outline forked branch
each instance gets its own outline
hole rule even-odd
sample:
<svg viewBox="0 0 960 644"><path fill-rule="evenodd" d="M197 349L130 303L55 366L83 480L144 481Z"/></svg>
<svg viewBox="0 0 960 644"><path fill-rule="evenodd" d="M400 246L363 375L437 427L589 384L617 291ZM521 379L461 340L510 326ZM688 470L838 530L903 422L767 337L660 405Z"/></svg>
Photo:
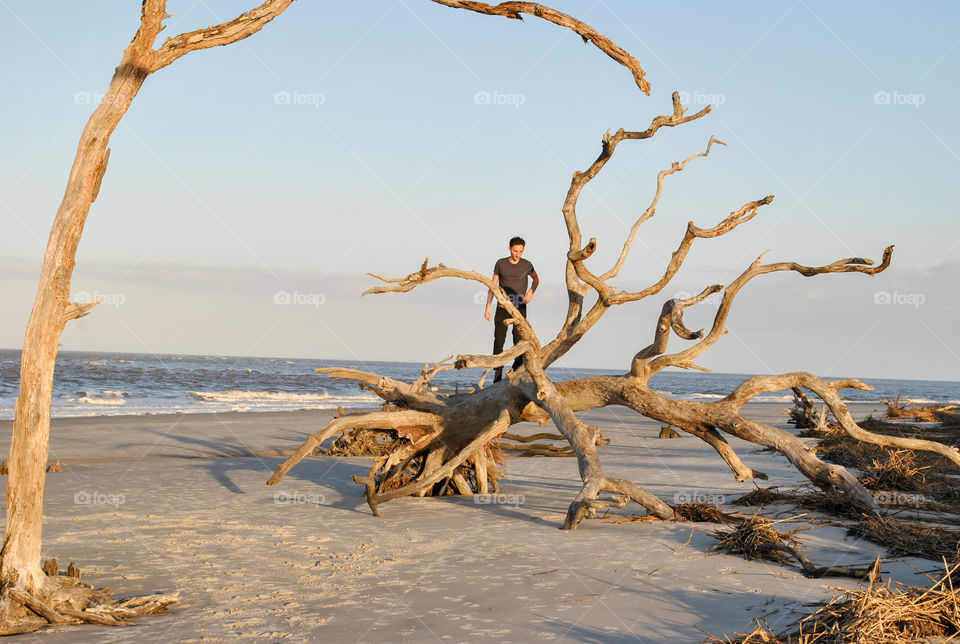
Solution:
<svg viewBox="0 0 960 644"><path fill-rule="evenodd" d="M181 34L166 40L151 56L149 72L154 72L170 64L182 56L192 51L231 44L247 37L257 32L287 9L294 0L268 0L262 4L230 21L213 26ZM153 13L150 17L151 22L159 25L167 16L165 9L166 0L145 3L145 13L149 4ZM163 28L161 24L158 30Z"/></svg>
<svg viewBox="0 0 960 644"><path fill-rule="evenodd" d="M673 354L664 355L650 362L645 370L646 375L651 375L669 366L682 366L690 363L714 344L726 333L725 323L731 310L733 302L740 289L755 277L773 272L792 271L808 277L824 274L857 272L872 276L884 270L889 266L894 246L889 246L884 250L881 264L875 265L871 259L859 258L845 258L826 265L815 267L801 265L794 262L786 262L767 264L761 264L762 254L743 273L727 286L710 331L701 341L686 350Z"/></svg>

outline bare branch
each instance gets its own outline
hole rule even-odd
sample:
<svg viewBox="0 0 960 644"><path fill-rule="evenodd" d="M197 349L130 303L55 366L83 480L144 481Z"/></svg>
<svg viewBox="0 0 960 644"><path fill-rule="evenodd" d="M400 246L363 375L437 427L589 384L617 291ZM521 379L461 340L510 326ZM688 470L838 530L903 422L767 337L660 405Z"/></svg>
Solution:
<svg viewBox="0 0 960 644"><path fill-rule="evenodd" d="M672 115L661 115L654 118L646 130L639 132L619 130L613 135L608 132L603 136L601 153L588 169L582 172L575 172L563 204L562 211L569 238L569 251L576 254L583 251L581 234L576 211L579 196L588 183L600 172L612 155L620 141L652 138L661 127L674 127L705 116L712 108L708 105L693 115L686 116L686 110L680 101L678 91L672 94L673 111ZM564 322L553 341L544 349L544 364L548 365L564 354L583 335L578 325L581 321L583 298L587 290L572 259L567 264L565 277L568 294L568 309ZM588 315L593 321L590 326L603 315L607 307L602 295Z"/></svg>
<svg viewBox="0 0 960 644"><path fill-rule="evenodd" d="M516 307L503 289L486 276L476 271L468 271L446 267L442 263L432 268L428 268L426 259L420 270L402 278L388 279L374 275L377 279L394 285L377 287L366 290L362 295L395 292L408 292L422 284L446 277L454 277L479 282L492 291L499 304L510 314L513 322L521 333L521 337L529 342L529 349L534 352L539 360L539 343L532 327Z"/></svg>
<svg viewBox="0 0 960 644"><path fill-rule="evenodd" d="M639 228L644 222L654 216L656 208L662 195L663 186L665 177L681 171L694 159L708 156L713 143L727 145L711 136L705 151L693 155L680 163L673 163L671 168L663 170L657 174L657 187L656 192L649 206L633 225L627 239L624 244L620 255L614 266L602 275L599 279L605 281L617 275L622 267Z"/></svg>
<svg viewBox="0 0 960 644"><path fill-rule="evenodd" d="M79 318L88 315L91 309L102 302L102 300L98 299L90 302L84 303L67 302L63 315L64 322Z"/></svg>
<svg viewBox="0 0 960 644"><path fill-rule="evenodd" d="M358 428L379 429L390 428L400 431L402 427L417 426L438 427L438 417L432 414L409 410L392 412L375 412L360 414L350 414L333 419L328 425L308 438L284 463L279 466L267 482L268 485L275 485L298 463L304 458L309 455L328 438L341 431Z"/></svg>
<svg viewBox="0 0 960 644"><path fill-rule="evenodd" d="M936 441L878 434L862 429L853 419L847 407L838 394L839 389L852 388L864 391L873 390L872 386L855 379L848 379L833 381L825 381L809 373L803 372L796 372L774 376L759 376L751 378L743 383L724 399L739 407L760 393L784 390L793 387L803 387L817 394L827 405L846 433L854 439L882 446L933 452L945 457L956 465L960 467L960 448L948 446Z"/></svg>
<svg viewBox="0 0 960 644"><path fill-rule="evenodd" d="M182 34L168 39L154 52L150 59L150 72L156 71L170 64L180 57L192 51L231 44L254 34L275 18L284 12L294 0L267 0L266 2L228 22Z"/></svg>
<svg viewBox="0 0 960 644"><path fill-rule="evenodd" d="M315 369L316 373L331 377L347 379L357 381L364 388L372 392L387 402L398 403L417 409L425 411L434 411L445 404L435 393L429 390L416 390L413 385L381 375L348 368L334 367Z"/></svg>
<svg viewBox="0 0 960 644"><path fill-rule="evenodd" d="M812 267L798 264L794 262L786 262L767 264L760 264L762 256L757 258L743 273L726 287L723 298L717 312L710 332L697 344L681 352L662 356L649 363L643 373L648 377L668 366L681 366L690 362L703 353L719 340L727 331L724 325L732 307L735 297L741 288L756 276L774 272L792 271L808 277L824 274L857 272L872 276L884 270L889 266L894 246L889 246L884 250L881 264L874 266L873 260L862 258L845 258L824 266Z"/></svg>
<svg viewBox="0 0 960 644"><path fill-rule="evenodd" d="M650 95L650 84L645 78L645 73L640 64L635 58L608 38L599 33L589 25L568 15L541 4L532 2L505 2L495 5L469 0L432 0L433 2L449 7L467 10L487 15L501 16L510 19L522 20L522 14L532 15L569 29L580 35L584 43L591 42L599 49L631 72L637 85L646 95Z"/></svg>
<svg viewBox="0 0 960 644"><path fill-rule="evenodd" d="M522 340L508 350L495 355L458 355L454 365L456 369L471 368L477 367L490 368L500 367L511 362L517 357L526 352L530 348L530 344L527 340Z"/></svg>
<svg viewBox="0 0 960 644"><path fill-rule="evenodd" d="M749 221L757 214L759 207L767 205L773 201L773 195L769 195L762 199L751 201L732 213L713 228L703 229L696 227L692 222L688 222L687 230L677 249L672 255L663 275L659 281L643 290L635 293L623 291L610 297L611 305L643 299L660 292L673 278L681 267L693 243L696 238L711 238L720 236L729 232L738 226Z"/></svg>
<svg viewBox="0 0 960 644"><path fill-rule="evenodd" d="M713 285L703 290L700 294L684 300L676 299L670 299L663 305L656 329L653 343L636 354L632 360L631 375L637 377L643 374L646 363L652 358L665 352L667 347L671 328L679 337L689 340L703 338L702 330L693 332L686 328L682 321L683 310L687 307L698 303L710 295L723 289L722 285Z"/></svg>
<svg viewBox="0 0 960 644"><path fill-rule="evenodd" d="M429 384L429 381L441 371L454 369L454 365L443 364L452 359L452 355L440 360L431 367L425 364L420 375L416 381L410 386L414 392L419 393Z"/></svg>

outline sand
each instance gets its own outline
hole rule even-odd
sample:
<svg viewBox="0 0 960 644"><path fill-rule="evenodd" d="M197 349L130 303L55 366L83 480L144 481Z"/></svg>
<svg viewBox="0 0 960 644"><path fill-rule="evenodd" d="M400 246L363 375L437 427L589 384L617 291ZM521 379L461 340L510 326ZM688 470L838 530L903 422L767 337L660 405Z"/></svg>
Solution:
<svg viewBox="0 0 960 644"><path fill-rule="evenodd" d="M753 617L764 616L776 629L807 603L830 597L828 586L855 586L853 579L806 580L794 568L710 552L712 525L668 522L615 524L607 520L586 520L576 532L559 531L565 509L577 491L576 461L570 458L510 459L499 503L476 503L473 498L403 499L381 506L383 517L373 518L351 476L368 471L369 459L313 457L302 462L275 488L264 484L283 456L329 419L329 412L280 412L61 419L53 421L52 458L60 458L68 470L48 475L43 556L76 561L88 582L112 588L116 596L181 591L183 600L170 615L140 618L134 628L58 627L20 639L49 642L220 641L431 642L572 642L701 641L699 627L717 635L744 629ZM608 408L582 414L613 441L600 452L608 472L633 479L670 503L685 499L726 502L754 488L751 482L737 483L716 453L696 438L658 439L659 425L624 409ZM817 563L867 563L883 551L875 545L846 537L841 528L823 527L802 534L805 551ZM735 440L731 442L748 465L771 476L766 484L793 485L803 480L783 457ZM916 570L933 570L931 561L905 559L887 562L895 580L923 583ZM785 427L782 404L750 404L749 415ZM876 406L855 405L854 414L860 418ZM620 513L643 513L633 504Z"/></svg>

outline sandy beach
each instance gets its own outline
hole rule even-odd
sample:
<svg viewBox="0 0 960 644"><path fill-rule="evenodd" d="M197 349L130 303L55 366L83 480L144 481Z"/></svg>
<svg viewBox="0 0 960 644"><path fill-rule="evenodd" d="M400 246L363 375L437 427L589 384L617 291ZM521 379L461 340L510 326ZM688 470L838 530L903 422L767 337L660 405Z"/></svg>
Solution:
<svg viewBox="0 0 960 644"><path fill-rule="evenodd" d="M368 459L315 457L303 461L275 488L264 484L283 456L329 419L329 412L308 411L59 419L53 421L51 460L61 459L67 470L48 475L43 556L77 562L88 582L112 588L116 596L180 591L183 599L170 615L141 618L133 628L61 627L21 637L22 641L69 642L173 641L177 642L256 641L415 642L563 642L701 641L705 637L698 627L717 635L744 629L755 616L782 627L807 602L827 599L833 586L856 586L852 579L806 579L794 568L710 552L712 524L676 523L615 523L608 519L586 520L576 532L560 531L563 516L578 487L575 458L509 458L502 494L491 504L460 497L397 500L382 507L383 517L374 519L350 476L368 471ZM754 488L752 481L737 483L714 450L693 437L659 440L659 425L623 408L607 408L582 414L613 441L600 452L608 472L637 481L664 500L729 501ZM817 563L868 563L883 550L845 535L841 528L820 527L802 534L804 551ZM763 485L796 485L804 480L783 458L732 438L732 444L748 465L771 476ZM922 583L918 571L936 568L925 559L889 560L884 569L899 581ZM751 404L750 416L785 427L782 404ZM875 405L854 405L858 419L879 408ZM644 513L634 504L619 515ZM0 446L7 453L9 437Z"/></svg>

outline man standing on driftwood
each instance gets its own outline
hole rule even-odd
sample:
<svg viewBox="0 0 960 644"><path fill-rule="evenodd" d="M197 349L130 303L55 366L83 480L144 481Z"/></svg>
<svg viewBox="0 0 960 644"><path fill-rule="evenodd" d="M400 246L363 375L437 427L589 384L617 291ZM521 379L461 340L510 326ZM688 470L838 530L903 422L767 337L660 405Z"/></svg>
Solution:
<svg viewBox="0 0 960 644"><path fill-rule="evenodd" d="M522 258L526 242L520 237L512 237L509 242L510 256L499 259L495 264L492 281L500 286L525 318L526 314L526 304L530 302L539 284L539 279L531 262ZM503 350L506 337L507 325L506 321L512 316L498 303L494 317L494 341L493 354L500 354ZM488 290L485 312L486 321L491 319L491 304L494 298L492 290ZM520 341L520 334L514 323L512 335L514 346ZM502 380L502 366L495 369L494 383ZM523 362L523 355L516 357L512 367L515 371ZM528 290L528 276L532 278L532 284Z"/></svg>

